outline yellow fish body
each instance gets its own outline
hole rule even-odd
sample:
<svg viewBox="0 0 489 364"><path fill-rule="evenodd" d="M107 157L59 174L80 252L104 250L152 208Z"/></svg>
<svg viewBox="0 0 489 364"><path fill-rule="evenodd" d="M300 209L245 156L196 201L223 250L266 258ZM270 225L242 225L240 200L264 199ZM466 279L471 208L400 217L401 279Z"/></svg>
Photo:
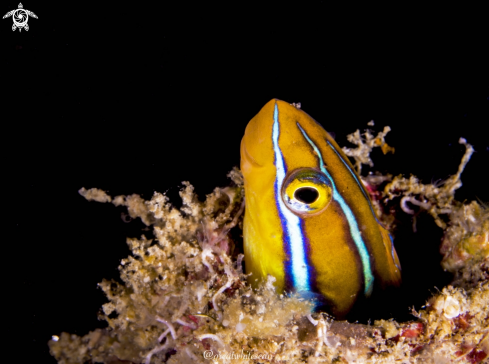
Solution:
<svg viewBox="0 0 489 364"><path fill-rule="evenodd" d="M342 317L350 311L359 295L369 296L375 284L380 286L399 285L401 280L400 264L388 231L381 226L373 210L370 198L348 159L330 135L314 120L304 112L285 102L273 99L249 122L241 143L241 169L244 175L246 207L244 222L244 246L246 270L253 273L250 278L252 283L271 275L276 278L275 285L279 291L296 292L305 297L316 298L318 308L324 309L338 317Z"/></svg>

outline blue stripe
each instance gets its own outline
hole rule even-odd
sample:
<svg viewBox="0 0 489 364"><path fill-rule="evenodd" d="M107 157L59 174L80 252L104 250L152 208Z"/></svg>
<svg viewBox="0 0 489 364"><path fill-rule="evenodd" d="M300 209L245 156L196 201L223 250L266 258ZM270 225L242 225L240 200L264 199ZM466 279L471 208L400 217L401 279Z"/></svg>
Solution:
<svg viewBox="0 0 489 364"><path fill-rule="evenodd" d="M395 251L393 239L390 233L389 232L389 236L391 244L391 254L394 264L398 269L399 270L401 270L400 266L397 265L395 257Z"/></svg>
<svg viewBox="0 0 489 364"><path fill-rule="evenodd" d="M358 179L356 173L354 173L350 167L345 161L332 144L327 140L326 141L331 148L336 154L341 161L342 161L344 165L350 172L350 173L354 178L357 184L361 190L370 207L372 214L375 218L377 222L379 222L371 204L371 202L367 195L363 186Z"/></svg>
<svg viewBox="0 0 489 364"><path fill-rule="evenodd" d="M379 225L381 225L380 221L378 219L376 214L373 209L370 198L366 195L365 188L364 190L363 184L360 183L357 177L356 173L353 172L349 166L338 152L328 140L326 140L326 141L331 148L337 155L343 163L353 176L357 184L362 191L368 203L371 210L372 214ZM391 255L394 262L394 263L399 270L401 268L396 264L396 260L394 254L394 246L393 239L390 233L387 231L388 234L391 242Z"/></svg>
<svg viewBox="0 0 489 364"><path fill-rule="evenodd" d="M275 103L274 116L274 120L272 136L273 146L275 158L276 175L275 186L275 200L283 230L284 241L286 248L290 253L290 273L292 277L292 283L296 291L309 291L310 287L308 265L306 262L305 245L299 217L292 213L285 205L281 196L281 189L286 173L286 168L282 153L278 144L279 132L278 106Z"/></svg>
<svg viewBox="0 0 489 364"><path fill-rule="evenodd" d="M312 147L320 159L319 164L321 171L326 174L331 181L333 190L333 199L338 202L342 210L346 217L350 229L350 233L356 246L360 256L363 268L363 274L365 283L364 292L367 297L372 293L374 278L372 272L369 254L365 243L360 232L357 221L351 209L336 188L333 178L325 168L321 152L298 123L297 125L308 142Z"/></svg>

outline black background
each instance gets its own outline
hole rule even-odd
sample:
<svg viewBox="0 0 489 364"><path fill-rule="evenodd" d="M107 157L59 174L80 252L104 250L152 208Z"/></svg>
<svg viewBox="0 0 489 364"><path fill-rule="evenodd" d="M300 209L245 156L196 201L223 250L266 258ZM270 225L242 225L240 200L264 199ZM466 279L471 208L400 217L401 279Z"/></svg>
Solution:
<svg viewBox="0 0 489 364"><path fill-rule="evenodd" d="M124 238L140 236L141 222L123 223L120 208L86 201L77 192L79 188L99 187L112 195L137 193L149 199L154 191L166 192L176 201L181 181L190 181L202 198L216 187L229 184L225 174L239 163L239 144L246 124L271 97L302 104L302 108L335 135L340 145L347 145L346 135L374 120L377 131L387 124L393 128L386 140L397 149L394 155L373 154L376 170L417 175L427 184L455 173L465 148L457 143L462 136L477 150L462 177L464 185L457 193L457 199L489 201L487 186L489 151L487 136L489 94L486 57L487 32L478 16L480 9L372 8L339 9L322 2L302 2L293 6L277 2L216 5L185 3L179 6L150 3L66 3L23 1L24 8L33 11L40 19L29 18L30 31L11 31L12 18L0 21L1 73L3 219L7 222L3 242L3 301L7 303L5 331L14 344L19 362L55 362L48 354L47 340L63 331L82 335L105 323L97 321L97 312L106 299L96 285L104 278L118 278L117 265L128 253ZM444 272L428 270L427 259L438 259L436 242L441 232L420 221L418 233L396 241L406 281L405 302L397 318L408 319L408 306L420 307L431 292L447 283ZM1 2L2 14L18 7L16 1Z"/></svg>

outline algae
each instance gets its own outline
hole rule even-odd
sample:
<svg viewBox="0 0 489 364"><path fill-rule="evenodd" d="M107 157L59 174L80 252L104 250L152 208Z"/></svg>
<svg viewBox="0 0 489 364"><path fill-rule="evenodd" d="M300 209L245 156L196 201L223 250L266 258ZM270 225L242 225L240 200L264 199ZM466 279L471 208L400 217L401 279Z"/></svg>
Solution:
<svg viewBox="0 0 489 364"><path fill-rule="evenodd" d="M255 290L247 284L246 275L242 270L242 255L236 253L230 231L241 226L244 203L243 179L238 169L233 169L229 175L233 183L231 187L217 188L200 203L189 182L184 182L181 192L182 208L174 208L164 194L156 193L148 202L137 195L113 197L98 189L80 189L80 194L89 200L126 206L131 217L138 218L153 229L155 239L127 239L132 255L122 260L119 267L122 283L104 280L99 285L108 298L100 318L108 323L106 329L97 329L84 336L63 333L49 341L50 352L60 364L79 363L247 363L251 362L324 363L482 363L489 354L489 320L487 307L489 303L488 265L489 247L489 215L487 209L474 201L466 204L454 200L454 191L461 186L461 174L474 149L462 139L466 152L457 173L440 186L422 184L417 178L376 174L362 177L383 223L392 229L394 213L413 213L409 203L430 214L437 225L445 231L441 251L444 256L442 267L454 273L454 282L430 298L422 311L413 311L413 321L379 320L367 325L338 321L324 313L313 313L311 303L297 297L276 294L271 276ZM380 147L385 152L394 151L384 140L389 128L375 136L368 131L362 136L358 130L348 138L358 147L343 149L356 160L356 167L359 172L362 164L373 165L369 155L373 147ZM397 200L397 210L384 208Z"/></svg>

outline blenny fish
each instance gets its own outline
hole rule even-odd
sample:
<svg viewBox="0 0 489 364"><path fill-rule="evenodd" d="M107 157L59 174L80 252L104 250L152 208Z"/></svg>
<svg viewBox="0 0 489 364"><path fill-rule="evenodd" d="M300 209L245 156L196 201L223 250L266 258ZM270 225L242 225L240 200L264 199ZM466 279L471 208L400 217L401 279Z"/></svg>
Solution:
<svg viewBox="0 0 489 364"><path fill-rule="evenodd" d="M254 284L270 275L276 278L275 285L278 292L296 293L315 302L317 310L324 310L338 317L344 317L352 308L359 297L370 296L374 287L398 286L401 281L400 263L389 232L381 225L373 209L369 195L345 154L325 129L305 112L283 101L273 99L248 123L241 145L241 167L245 183L244 251L246 272L251 272L250 283Z"/></svg>

